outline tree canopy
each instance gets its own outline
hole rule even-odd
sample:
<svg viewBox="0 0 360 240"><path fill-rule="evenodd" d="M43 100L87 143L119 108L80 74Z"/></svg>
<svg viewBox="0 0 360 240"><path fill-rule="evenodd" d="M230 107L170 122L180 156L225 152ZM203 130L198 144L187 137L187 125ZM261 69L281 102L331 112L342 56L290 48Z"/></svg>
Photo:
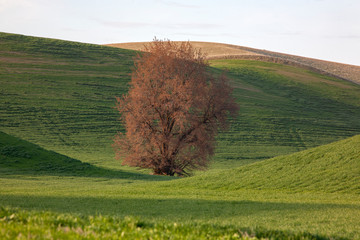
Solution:
<svg viewBox="0 0 360 240"><path fill-rule="evenodd" d="M192 169L205 169L209 163L209 159L214 153L215 137L219 129L225 129L229 125L228 116L237 114L237 106L232 96L232 89L225 74L215 77L210 74L209 67L204 55L199 50L195 50L189 42L181 43L166 41L155 40L146 48L146 52L137 55L128 93L121 97L117 97L117 109L121 115L121 120L125 127L125 133L118 133L115 137L113 146L116 151L117 159L123 159L123 164L153 169L154 174L167 175L188 175Z"/></svg>

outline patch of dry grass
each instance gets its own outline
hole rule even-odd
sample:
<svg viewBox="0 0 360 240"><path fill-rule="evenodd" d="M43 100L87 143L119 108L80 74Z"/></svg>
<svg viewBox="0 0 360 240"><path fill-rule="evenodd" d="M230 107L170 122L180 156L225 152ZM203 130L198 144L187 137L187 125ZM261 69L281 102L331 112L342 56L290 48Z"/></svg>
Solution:
<svg viewBox="0 0 360 240"><path fill-rule="evenodd" d="M220 43L204 42L191 42L195 48L199 48L207 55L209 59L226 59L230 58L237 59L244 59L277 62L288 65L293 65L303 67L324 74L330 75L359 84L360 84L360 66L351 65L327 61L315 59L292 55L245 47L234 45ZM150 42L134 42L132 43L126 43L108 44L108 46L141 51L145 49L145 45Z"/></svg>

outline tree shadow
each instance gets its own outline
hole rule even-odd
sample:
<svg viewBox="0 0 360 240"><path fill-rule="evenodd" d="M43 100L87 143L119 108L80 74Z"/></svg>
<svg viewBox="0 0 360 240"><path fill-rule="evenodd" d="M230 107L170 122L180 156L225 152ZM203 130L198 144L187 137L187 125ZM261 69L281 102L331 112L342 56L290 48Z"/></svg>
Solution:
<svg viewBox="0 0 360 240"><path fill-rule="evenodd" d="M186 221L190 220L195 221L200 220L229 219L244 216L248 217L271 216L274 212L274 218L279 215L283 217L290 213L291 214L303 212L324 211L326 212L339 210L350 209L354 211L360 211L360 206L352 204L314 203L294 203L272 202L246 201L231 201L196 199L172 198L154 198L98 197L72 197L50 196L17 195L0 193L0 199L1 205L11 207L18 207L31 210L50 211L73 214L88 215L109 215L122 217L127 216L135 216L144 218L159 219L166 219L174 221Z"/></svg>
<svg viewBox="0 0 360 240"><path fill-rule="evenodd" d="M152 181L167 181L177 179L177 177L162 176L149 174L132 172L123 170L116 170L99 167L85 162L82 162L78 160L73 159L66 164L60 164L48 162L35 165L36 166L18 168L11 166L4 166L4 164L0 163L0 178L12 178L19 175L26 176L48 176L71 177L85 177L96 178L119 179L137 180Z"/></svg>

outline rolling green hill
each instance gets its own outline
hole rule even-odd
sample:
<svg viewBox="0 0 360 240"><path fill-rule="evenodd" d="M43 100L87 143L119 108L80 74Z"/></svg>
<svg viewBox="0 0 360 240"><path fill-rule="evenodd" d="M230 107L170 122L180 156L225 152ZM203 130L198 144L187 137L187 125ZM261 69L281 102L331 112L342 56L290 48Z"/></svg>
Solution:
<svg viewBox="0 0 360 240"><path fill-rule="evenodd" d="M81 174L93 170L91 165L87 163L83 163L77 160L69 158L51 151L48 151L36 145L4 133L0 132L0 170L1 174L25 173L30 175L33 174L58 174L62 175Z"/></svg>
<svg viewBox="0 0 360 240"><path fill-rule="evenodd" d="M250 160L249 159L257 160L290 153L325 144L360 133L360 86L352 83L314 73L304 69L272 63L254 61L234 60L212 60L210 65L217 69L226 69L229 77L233 79L234 92L240 107L239 117L234 121L231 130L219 136L219 145L216 161Z"/></svg>
<svg viewBox="0 0 360 240"><path fill-rule="evenodd" d="M120 167L113 159L111 144L113 135L121 129L114 106L114 97L126 93L135 52L102 46L0 33L0 239L37 238L43 239L62 238L74 239L104 238L118 236L131 239L153 238L160 239L171 237L182 239L310 239L360 239L360 203L359 173L360 111L360 86L352 83L314 73L304 69L278 64L244 60L211 60L211 70L217 75L221 69L226 69L234 87L234 95L240 106L240 112L230 129L218 135L218 146L211 170L185 179L150 175L133 168Z"/></svg>
<svg viewBox="0 0 360 240"><path fill-rule="evenodd" d="M2 132L0 132L0 176L7 176L17 175L24 176L57 176L61 177L72 176L83 177L110 178L133 180L166 180L166 178L160 178L160 176L151 176L147 174L136 173L129 171L124 171L104 168L95 166L86 162L82 162L78 160L57 153L53 151L49 151L37 145L9 135Z"/></svg>
<svg viewBox="0 0 360 240"><path fill-rule="evenodd" d="M89 162L102 162L104 157L112 158L113 153L110 145L114 134L120 129L117 119L118 115L114 109L116 96L126 92L133 59L134 51L116 49L108 47L56 40L1 33L0 38L0 82L1 86L0 103L0 130L40 145L54 151L76 158L82 156L81 160Z"/></svg>
<svg viewBox="0 0 360 240"><path fill-rule="evenodd" d="M121 127L117 120L118 116L114 108L114 97L126 93L135 51L95 45L1 33L0 38L0 82L1 86L0 105L0 130L7 133L76 159L103 167L119 167L119 163L113 160L114 155L111 146L112 138ZM226 68L235 88L234 94L240 106L239 118L233 120L233 125L230 130L219 135L217 152L211 169L227 169L272 157L286 154L325 144L360 133L360 94L360 86L352 83L321 75L299 68L279 64L242 60L212 60L210 63L214 72Z"/></svg>
<svg viewBox="0 0 360 240"><path fill-rule="evenodd" d="M282 191L301 192L311 191L316 192L345 193L360 194L360 134L348 139L285 156L281 156L229 170L225 170L212 174L207 174L177 181L180 186L185 188L191 186L202 189L207 189L233 191L239 189L278 190Z"/></svg>
<svg viewBox="0 0 360 240"><path fill-rule="evenodd" d="M215 173L209 172L202 175L182 179L166 178L162 176L141 175L136 179L129 176L123 178L108 174L85 174L75 169L72 174L63 174L58 170L51 169L36 171L22 168L16 163L20 169L2 171L0 175L0 236L5 239L13 239L20 235L50 239L55 237L89 239L95 237L119 236L123 234L130 239L139 239L146 238L161 239L171 235L179 239L217 239L222 236L229 239L359 239L360 204L359 183L359 147L360 135L338 142L286 156L282 156L230 170ZM11 159L28 158L36 149L41 154L44 150L18 139L2 134L1 148L4 149L4 143L13 146L17 146L16 156L10 154ZM65 165L70 159L50 152L52 158L59 158ZM81 162L72 159L75 166L82 166ZM93 172L93 167L89 166L83 172ZM33 157L32 162L42 160ZM122 172L115 171L119 176ZM5 161L5 167L10 164Z"/></svg>

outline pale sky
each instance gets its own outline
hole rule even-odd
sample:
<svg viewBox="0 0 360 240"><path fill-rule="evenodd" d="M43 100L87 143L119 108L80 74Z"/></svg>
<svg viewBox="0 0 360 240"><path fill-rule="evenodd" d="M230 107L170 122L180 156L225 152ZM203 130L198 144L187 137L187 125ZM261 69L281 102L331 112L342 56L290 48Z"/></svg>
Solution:
<svg viewBox="0 0 360 240"><path fill-rule="evenodd" d="M127 42L152 41L154 37L161 39L216 42L232 44L333 61L351 64L360 65L360 0L0 0L0 32L17 33L27 35L99 44Z"/></svg>

